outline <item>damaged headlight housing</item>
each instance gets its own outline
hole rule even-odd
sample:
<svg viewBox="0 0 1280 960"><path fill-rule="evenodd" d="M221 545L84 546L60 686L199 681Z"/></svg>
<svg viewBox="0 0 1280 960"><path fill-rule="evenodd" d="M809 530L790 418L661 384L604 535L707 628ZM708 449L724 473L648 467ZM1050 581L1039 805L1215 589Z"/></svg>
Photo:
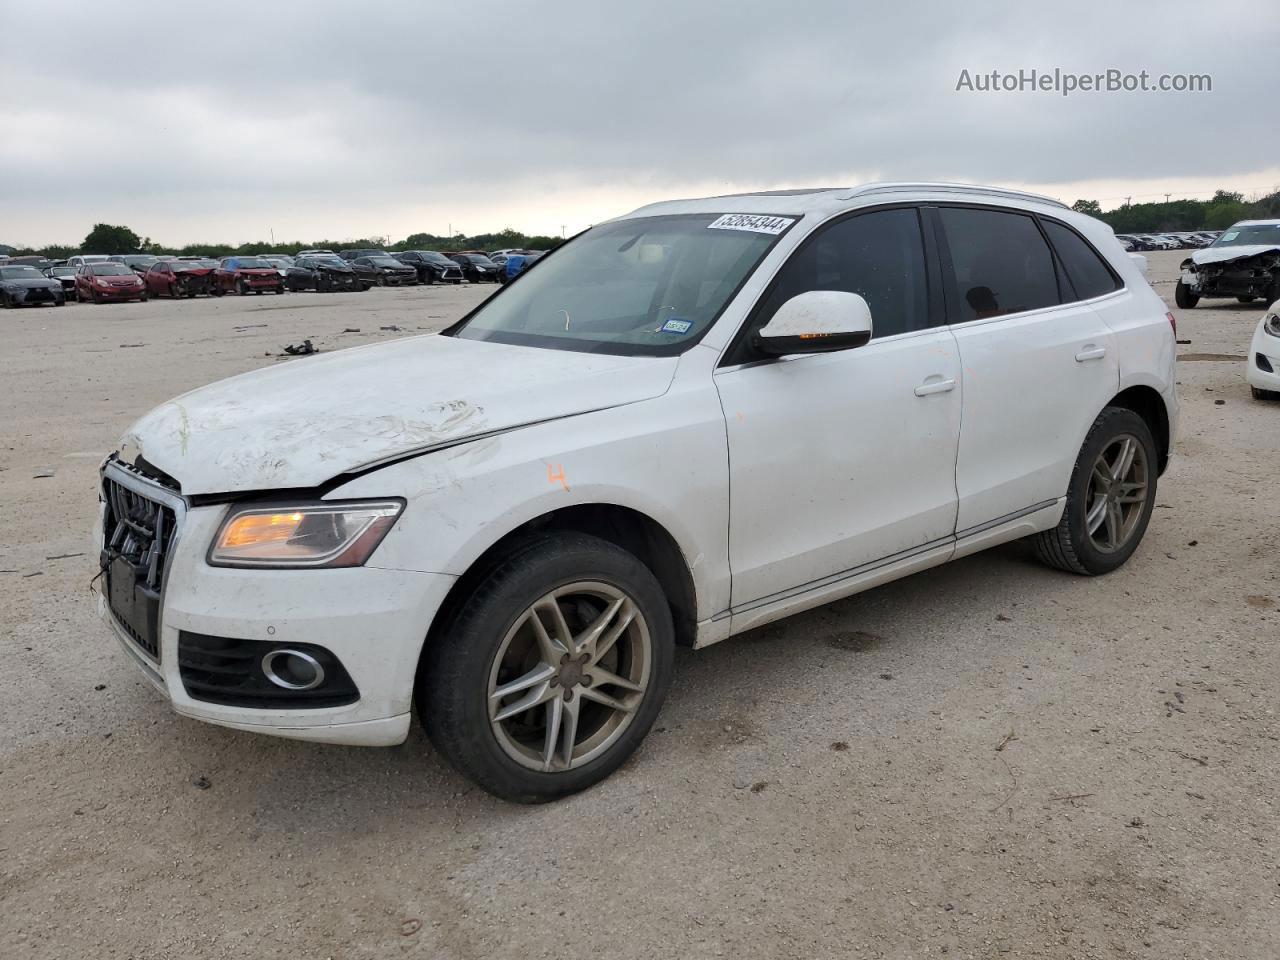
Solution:
<svg viewBox="0 0 1280 960"><path fill-rule="evenodd" d="M207 561L212 566L290 568L337 568L363 565L389 531L404 508L403 500L351 502L321 502L233 507L223 522L208 553Z"/></svg>
<svg viewBox="0 0 1280 960"><path fill-rule="evenodd" d="M1280 338L1280 315L1274 312L1269 312L1264 320L1264 328L1265 332L1273 336Z"/></svg>

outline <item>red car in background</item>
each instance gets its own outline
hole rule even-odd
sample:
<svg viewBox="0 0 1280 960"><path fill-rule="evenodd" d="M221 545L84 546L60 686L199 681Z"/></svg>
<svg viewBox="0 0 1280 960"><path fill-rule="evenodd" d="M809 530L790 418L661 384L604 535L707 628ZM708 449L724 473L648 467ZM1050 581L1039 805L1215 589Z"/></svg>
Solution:
<svg viewBox="0 0 1280 960"><path fill-rule="evenodd" d="M129 267L122 263L103 261L84 263L76 274L74 290L77 301L91 300L96 303L124 300L147 301L147 289L143 280Z"/></svg>
<svg viewBox="0 0 1280 960"><path fill-rule="evenodd" d="M231 292L242 294L270 292L282 294L284 290L283 277L275 266L261 257L233 257L222 258L218 268L213 273L212 292L216 297Z"/></svg>
<svg viewBox="0 0 1280 960"><path fill-rule="evenodd" d="M212 275L219 266L217 261L162 259L150 267L144 276L148 295L192 298L200 294L212 294Z"/></svg>

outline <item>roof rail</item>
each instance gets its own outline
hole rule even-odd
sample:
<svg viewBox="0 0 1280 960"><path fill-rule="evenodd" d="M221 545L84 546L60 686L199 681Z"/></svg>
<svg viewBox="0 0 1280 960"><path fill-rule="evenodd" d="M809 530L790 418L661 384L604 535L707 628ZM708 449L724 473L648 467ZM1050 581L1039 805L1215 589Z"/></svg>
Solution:
<svg viewBox="0 0 1280 960"><path fill-rule="evenodd" d="M880 193L912 192L926 190L980 196L996 196L1035 201L1069 209L1065 203L1054 198L1030 192L997 187L992 187L962 183L921 181L923 182L885 182L868 184L856 188L848 195L839 199L850 199Z"/></svg>

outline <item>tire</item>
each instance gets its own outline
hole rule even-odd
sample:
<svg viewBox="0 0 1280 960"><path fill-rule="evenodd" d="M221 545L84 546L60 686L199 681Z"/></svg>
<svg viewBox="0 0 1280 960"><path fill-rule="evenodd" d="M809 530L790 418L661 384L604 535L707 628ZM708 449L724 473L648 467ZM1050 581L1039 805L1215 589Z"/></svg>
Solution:
<svg viewBox="0 0 1280 960"><path fill-rule="evenodd" d="M419 282L426 285L432 285L436 282L434 274L430 269L424 271Z"/></svg>
<svg viewBox="0 0 1280 960"><path fill-rule="evenodd" d="M179 299L181 296L181 291L177 284L171 284L169 288L169 296L174 299Z"/></svg>
<svg viewBox="0 0 1280 960"><path fill-rule="evenodd" d="M144 293L139 296L139 302L147 302L149 298L147 294Z"/></svg>
<svg viewBox="0 0 1280 960"><path fill-rule="evenodd" d="M433 744L456 768L492 794L514 802L545 802L586 789L608 776L636 750L657 717L673 672L674 632L668 602L652 572L634 556L614 544L582 533L542 534L523 541L491 568L453 609L423 652L414 695L419 718ZM548 651L551 640L538 641L531 621L535 615L554 634L560 634L545 611L557 608L574 639L582 639L583 627L607 608L634 614L598 664L587 646L572 660L562 646ZM542 669L560 671L497 700L491 693L498 687ZM528 696L545 698L501 721L490 719L490 709L509 709ZM602 671L617 680L636 681L630 688L599 680ZM602 695L629 709L615 710L596 699ZM543 765L549 741L554 770ZM572 728L579 736L569 741L570 719L580 716ZM550 597L557 590L567 593L561 602ZM553 717L564 719L557 730Z"/></svg>
<svg viewBox="0 0 1280 960"><path fill-rule="evenodd" d="M1063 515L1057 527L1034 536L1037 555L1047 565L1072 573L1094 576L1111 572L1127 561L1143 538L1155 502L1158 470L1155 442L1145 421L1132 410L1107 406L1095 420L1084 441L1071 476ZM1135 445L1130 460L1131 467L1122 474L1120 485L1101 484L1094 469L1102 463L1113 468L1126 438ZM1088 528L1092 510L1098 510L1101 502L1101 521L1092 534ZM1117 503L1114 535L1112 520L1113 495L1141 498ZM1141 492L1132 488L1141 480Z"/></svg>
<svg viewBox="0 0 1280 960"><path fill-rule="evenodd" d="M1254 296L1237 296L1236 298L1238 302L1243 304L1247 304L1255 302L1258 298Z"/></svg>
<svg viewBox="0 0 1280 960"><path fill-rule="evenodd" d="M15 307L15 305L7 293L0 293L0 307L7 309L11 309Z"/></svg>
<svg viewBox="0 0 1280 960"><path fill-rule="evenodd" d="M387 281L385 277L380 275L376 281L376 286L383 287L387 286Z"/></svg>
<svg viewBox="0 0 1280 960"><path fill-rule="evenodd" d="M1184 309L1190 309L1195 307L1198 303L1200 299L1199 295L1194 293L1179 279L1175 289L1175 302L1178 307Z"/></svg>
<svg viewBox="0 0 1280 960"><path fill-rule="evenodd" d="M91 291L91 296L92 302L96 304L101 305L103 301L97 291Z"/></svg>
<svg viewBox="0 0 1280 960"><path fill-rule="evenodd" d="M1250 388L1253 399L1261 401L1280 401L1280 392L1267 390L1251 386Z"/></svg>

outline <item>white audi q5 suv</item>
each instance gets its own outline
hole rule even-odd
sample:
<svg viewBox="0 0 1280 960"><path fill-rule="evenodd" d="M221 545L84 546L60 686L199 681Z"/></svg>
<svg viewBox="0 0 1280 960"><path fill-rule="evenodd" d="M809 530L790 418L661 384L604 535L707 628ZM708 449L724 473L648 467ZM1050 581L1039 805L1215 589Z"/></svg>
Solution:
<svg viewBox="0 0 1280 960"><path fill-rule="evenodd" d="M945 184L881 184L663 202L591 228L544 258L442 333L330 353L237 376L178 397L141 417L102 466L100 609L123 646L179 714L238 729L327 742L388 746L405 740L414 710L440 752L490 792L516 800L541 801L583 789L614 771L650 730L672 679L674 645L706 646L751 628L1015 538L1031 537L1045 562L1074 574L1102 575L1124 564L1141 542L1177 425L1172 317L1105 225L1043 197L997 189Z"/></svg>

